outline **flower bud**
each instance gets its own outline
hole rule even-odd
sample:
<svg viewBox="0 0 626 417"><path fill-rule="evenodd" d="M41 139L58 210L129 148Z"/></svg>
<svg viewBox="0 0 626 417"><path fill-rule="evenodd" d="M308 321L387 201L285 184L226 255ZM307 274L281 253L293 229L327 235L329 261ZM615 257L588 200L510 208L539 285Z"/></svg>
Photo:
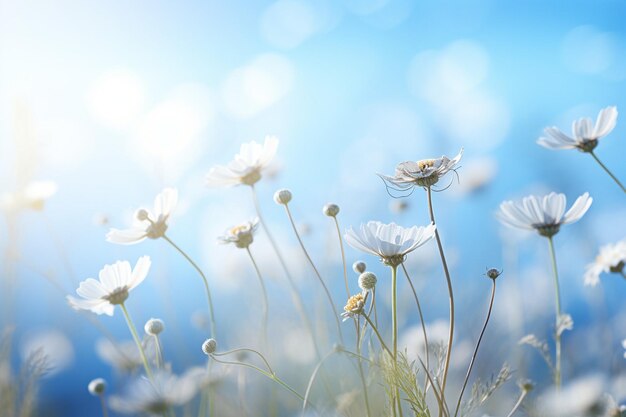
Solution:
<svg viewBox="0 0 626 417"><path fill-rule="evenodd" d="M366 268L366 263L362 261L358 261L354 262L352 267L355 273L361 274L361 273L365 272Z"/></svg>
<svg viewBox="0 0 626 417"><path fill-rule="evenodd" d="M359 277L358 282L359 286L362 290L366 291L374 289L377 282L377 278L375 274L367 271L367 272L362 273Z"/></svg>
<svg viewBox="0 0 626 417"><path fill-rule="evenodd" d="M147 210L143 209L139 209L135 214L135 216L137 220L142 221L148 220L149 215L148 214Z"/></svg>
<svg viewBox="0 0 626 417"><path fill-rule="evenodd" d="M206 355L210 355L216 351L217 347L217 343L215 339L211 338L206 340L205 341L202 345L202 350Z"/></svg>
<svg viewBox="0 0 626 417"><path fill-rule="evenodd" d="M106 387L106 383L104 379L100 378L97 378L93 380L88 384L88 389L91 395L97 396L102 395L105 391Z"/></svg>
<svg viewBox="0 0 626 417"><path fill-rule="evenodd" d="M487 271L486 275L490 278L494 280L500 276L502 272L494 268L492 268Z"/></svg>
<svg viewBox="0 0 626 417"><path fill-rule="evenodd" d="M161 333L164 329L164 323L163 321L159 319L151 318L146 323L144 327L145 332L149 335L156 336Z"/></svg>
<svg viewBox="0 0 626 417"><path fill-rule="evenodd" d="M277 204L281 204L285 205L289 203L290 202L292 198L292 194L289 190L285 189L281 189L281 190L276 191L274 195L274 200Z"/></svg>
<svg viewBox="0 0 626 417"><path fill-rule="evenodd" d="M332 217L336 217L340 210L339 206L335 204L329 203L330 204L326 204L323 208L323 213L327 216Z"/></svg>

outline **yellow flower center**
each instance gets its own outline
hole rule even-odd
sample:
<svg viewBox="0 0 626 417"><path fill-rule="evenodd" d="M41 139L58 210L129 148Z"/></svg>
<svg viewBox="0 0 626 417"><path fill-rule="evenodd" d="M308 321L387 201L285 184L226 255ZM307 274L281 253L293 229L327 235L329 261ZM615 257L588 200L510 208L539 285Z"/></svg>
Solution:
<svg viewBox="0 0 626 417"><path fill-rule="evenodd" d="M236 235L247 230L247 225L239 225L230 229L230 233L233 235Z"/></svg>
<svg viewBox="0 0 626 417"><path fill-rule="evenodd" d="M361 292L349 298L344 308L345 312L354 312L359 310L363 307L364 301L364 296Z"/></svg>
<svg viewBox="0 0 626 417"><path fill-rule="evenodd" d="M430 168L434 166L435 160L433 159L426 159L428 160L423 160L417 161L418 167L421 171L424 171L426 168Z"/></svg>

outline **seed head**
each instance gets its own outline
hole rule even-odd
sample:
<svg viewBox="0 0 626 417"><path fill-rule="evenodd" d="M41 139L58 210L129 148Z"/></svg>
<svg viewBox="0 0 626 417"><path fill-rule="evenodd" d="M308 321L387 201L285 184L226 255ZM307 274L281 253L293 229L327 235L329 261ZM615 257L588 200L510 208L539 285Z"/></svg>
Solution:
<svg viewBox="0 0 626 417"><path fill-rule="evenodd" d="M486 275L490 278L494 280L500 276L502 272L494 268L490 268L486 273Z"/></svg>
<svg viewBox="0 0 626 417"><path fill-rule="evenodd" d="M161 333L164 329L164 323L161 319L151 318L146 323L144 327L145 332L149 335L154 336L156 336Z"/></svg>
<svg viewBox="0 0 626 417"><path fill-rule="evenodd" d="M202 350L206 355L210 355L216 351L217 347L217 343L215 339L211 338L206 340L205 341L202 345Z"/></svg>
<svg viewBox="0 0 626 417"><path fill-rule="evenodd" d="M375 288L377 282L377 278L375 274L371 272L367 271L362 273L359 277L358 282L360 288L365 291L371 290Z"/></svg>
<svg viewBox="0 0 626 417"><path fill-rule="evenodd" d="M291 201L292 197L292 193L287 189L281 189L277 191L276 191L274 195L274 201L278 204L286 205L287 204Z"/></svg>
<svg viewBox="0 0 626 417"><path fill-rule="evenodd" d="M323 207L323 213L327 216L332 217L336 217L340 210L339 206L335 204L331 203L327 204Z"/></svg>
<svg viewBox="0 0 626 417"><path fill-rule="evenodd" d="M100 378L96 378L91 381L88 385L88 390L92 395L97 396L102 395L105 391L106 387L106 383L104 379Z"/></svg>

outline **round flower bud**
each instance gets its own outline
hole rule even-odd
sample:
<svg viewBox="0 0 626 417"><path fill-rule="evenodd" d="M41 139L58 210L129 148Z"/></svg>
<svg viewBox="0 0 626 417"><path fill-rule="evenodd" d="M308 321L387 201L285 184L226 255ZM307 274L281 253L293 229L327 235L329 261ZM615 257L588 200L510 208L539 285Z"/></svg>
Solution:
<svg viewBox="0 0 626 417"><path fill-rule="evenodd" d="M136 219L140 221L144 221L148 219L149 216L147 210L143 209L139 209L136 213L135 215Z"/></svg>
<svg viewBox="0 0 626 417"><path fill-rule="evenodd" d="M495 280L500 274L501 276L501 272L494 268L492 268L487 271L486 275L490 278Z"/></svg>
<svg viewBox="0 0 626 417"><path fill-rule="evenodd" d="M159 319L151 318L146 323L144 327L145 332L149 335L155 336L159 334L163 331L165 326L163 321Z"/></svg>
<svg viewBox="0 0 626 417"><path fill-rule="evenodd" d="M92 395L97 396L102 395L105 391L106 387L106 383L104 379L100 378L97 378L93 380L88 384L88 390Z"/></svg>
<svg viewBox="0 0 626 417"><path fill-rule="evenodd" d="M359 276L358 283L360 288L365 291L370 290L372 290L375 286L377 282L377 278L375 274L371 272L364 272Z"/></svg>
<svg viewBox="0 0 626 417"><path fill-rule="evenodd" d="M289 190L285 189L279 189L281 190L276 191L274 195L274 200L277 204L281 204L285 205L289 203L290 202L292 198L292 194Z"/></svg>
<svg viewBox="0 0 626 417"><path fill-rule="evenodd" d="M518 381L518 386L519 386L521 390L528 392L532 391L534 388L534 384L531 380L525 379L521 379L523 380Z"/></svg>
<svg viewBox="0 0 626 417"><path fill-rule="evenodd" d="M207 355L209 355L215 352L217 348L217 343L215 339L211 338L206 340L205 341L202 345L202 351Z"/></svg>
<svg viewBox="0 0 626 417"><path fill-rule="evenodd" d="M329 203L330 204L326 204L323 208L323 213L327 216L332 217L336 217L340 210L339 206L335 204Z"/></svg>
<svg viewBox="0 0 626 417"><path fill-rule="evenodd" d="M365 272L366 268L366 263L362 261L358 261L354 262L352 267L355 273L361 274L361 273Z"/></svg>

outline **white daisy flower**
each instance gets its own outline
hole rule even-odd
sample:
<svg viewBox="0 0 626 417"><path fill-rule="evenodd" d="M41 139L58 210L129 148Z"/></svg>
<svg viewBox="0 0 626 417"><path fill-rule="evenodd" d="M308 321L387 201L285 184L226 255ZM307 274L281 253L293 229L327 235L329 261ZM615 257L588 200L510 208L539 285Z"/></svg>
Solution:
<svg viewBox="0 0 626 417"><path fill-rule="evenodd" d="M361 225L359 231L354 231L353 229L347 230L344 236L348 244L357 249L379 257L388 265L398 265L403 262L406 255L424 244L434 237L436 226L432 223L425 227L414 226L410 228L404 228L394 223L386 224L376 221L370 221L365 225Z"/></svg>
<svg viewBox="0 0 626 417"><path fill-rule="evenodd" d="M12 193L6 193L0 196L0 209L9 212L15 212L24 209L29 209L39 211L43 210L46 201L57 192L58 186L52 181L34 181L29 183L22 189Z"/></svg>
<svg viewBox="0 0 626 417"><path fill-rule="evenodd" d="M566 198L564 194L557 194L553 192L545 196L540 197L532 195L526 197L520 202L506 201L501 203L499 212L495 216L504 224L510 227L532 230L536 230L541 235L547 237L551 237L559 231L561 225L576 222L585 214L591 205L592 199L589 195L589 193L585 193L577 199L569 210L565 213L566 203Z"/></svg>
<svg viewBox="0 0 626 417"><path fill-rule="evenodd" d="M247 248L253 241L254 234L258 228L259 219L255 218L252 220L247 222L233 227L227 230L224 235L218 237L218 242L223 244L234 243L239 248Z"/></svg>
<svg viewBox="0 0 626 417"><path fill-rule="evenodd" d="M106 240L113 243L128 245L138 243L147 238L156 239L163 237L168 227L168 220L178 201L178 193L176 189L172 188L165 188L155 199L153 212L142 208L135 212L134 223L131 228L123 230L112 228L106 236Z"/></svg>
<svg viewBox="0 0 626 417"><path fill-rule="evenodd" d="M129 292L142 282L147 276L151 263L149 256L142 256L137 262L133 270L127 261L119 261L111 265L105 265L99 274L99 281L92 278L90 278L80 283L79 288L75 291L83 298L78 298L68 295L67 299L73 308L79 310L88 310L98 314L102 314L113 315L115 305L122 304L129 297Z"/></svg>
<svg viewBox="0 0 626 417"><path fill-rule="evenodd" d="M597 256L594 262L587 265L584 277L584 281L585 285L596 286L599 282L600 273L620 273L624 270L624 266L626 262L626 239L621 241L614 244L609 244L601 247Z"/></svg>
<svg viewBox="0 0 626 417"><path fill-rule="evenodd" d="M618 113L615 106L609 106L600 111L595 124L595 126L590 118L582 118L573 122L572 129L572 136L568 136L556 127L549 127L544 130L545 136L538 139L537 143L549 149L559 150L562 149L578 149L584 152L590 152L596 147L599 139L609 134L615 127Z"/></svg>
<svg viewBox="0 0 626 417"><path fill-rule="evenodd" d="M170 408L188 403L195 395L198 388L194 378L185 376L179 377L165 371L158 371L154 373L152 381L143 377L132 382L128 388L125 396L112 396L109 402L110 406L115 410L122 413L146 413L150 415L156 415L160 416Z"/></svg>
<svg viewBox="0 0 626 417"><path fill-rule="evenodd" d="M445 156L434 159L426 159L415 162L409 161L399 163L396 167L394 176L379 175L385 182L388 187L398 191L407 191L412 189L416 186L429 187L437 183L439 179L455 168L459 162L463 153L463 149L452 159Z"/></svg>
<svg viewBox="0 0 626 417"><path fill-rule="evenodd" d="M219 165L211 168L207 176L207 186L214 187L232 186L242 184L249 185L253 185L261 179L261 172L270 164L276 153L279 141L275 136L267 136L263 145L254 141L242 144L239 153L235 155L234 159L226 166Z"/></svg>

